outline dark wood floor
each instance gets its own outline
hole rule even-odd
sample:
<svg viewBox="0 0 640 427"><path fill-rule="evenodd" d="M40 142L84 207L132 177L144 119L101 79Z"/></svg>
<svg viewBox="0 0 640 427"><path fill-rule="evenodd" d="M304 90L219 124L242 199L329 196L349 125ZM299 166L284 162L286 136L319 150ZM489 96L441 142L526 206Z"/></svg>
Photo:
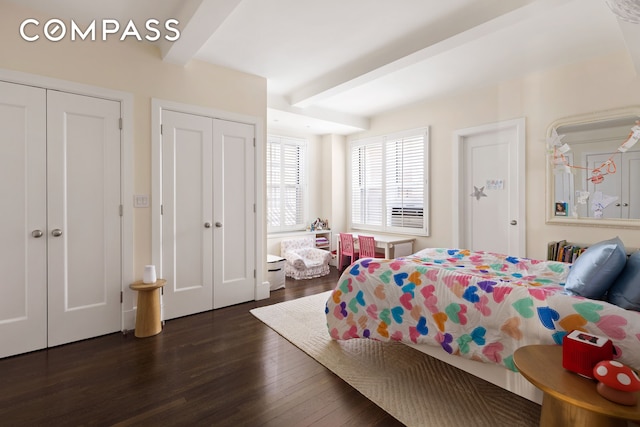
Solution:
<svg viewBox="0 0 640 427"><path fill-rule="evenodd" d="M0 360L0 426L68 425L72 426L89 425L193 426L198 425L263 426L392 426L401 424L332 373L251 315L249 309L331 290L339 277L333 268L330 276L302 281L287 280L287 289L272 291L269 299L247 303L168 321L160 335L143 339L118 333Z"/></svg>

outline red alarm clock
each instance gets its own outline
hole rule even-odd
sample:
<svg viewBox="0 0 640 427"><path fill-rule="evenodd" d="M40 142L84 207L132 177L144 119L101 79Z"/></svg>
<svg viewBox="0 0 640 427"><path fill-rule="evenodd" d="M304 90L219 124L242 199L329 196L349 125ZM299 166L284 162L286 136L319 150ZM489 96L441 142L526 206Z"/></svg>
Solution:
<svg viewBox="0 0 640 427"><path fill-rule="evenodd" d="M594 379L593 370L596 364L601 361L613 359L614 349L612 341L607 338L586 333L578 330L575 330L563 337L563 352L562 363L564 368L571 371L588 378Z"/></svg>

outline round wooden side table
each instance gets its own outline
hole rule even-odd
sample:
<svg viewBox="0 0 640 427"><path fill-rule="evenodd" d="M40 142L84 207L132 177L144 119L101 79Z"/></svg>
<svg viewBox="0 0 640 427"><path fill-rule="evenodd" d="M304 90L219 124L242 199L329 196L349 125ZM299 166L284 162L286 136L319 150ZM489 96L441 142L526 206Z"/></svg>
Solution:
<svg viewBox="0 0 640 427"><path fill-rule="evenodd" d="M160 288L165 285L166 279L157 279L156 282L147 284L140 280L129 285L132 290L138 291L136 320L135 327L135 336L139 338L149 337L157 334L162 331L160 302Z"/></svg>
<svg viewBox="0 0 640 427"><path fill-rule="evenodd" d="M601 396L596 390L597 381L588 379L563 368L562 363L562 346L556 345L532 345L519 348L514 353L514 363L522 375L535 386L543 391L543 400L540 426L549 427L584 426L603 427L616 426L627 427L627 420L640 420L640 409L639 405L631 406L625 406L610 401Z"/></svg>

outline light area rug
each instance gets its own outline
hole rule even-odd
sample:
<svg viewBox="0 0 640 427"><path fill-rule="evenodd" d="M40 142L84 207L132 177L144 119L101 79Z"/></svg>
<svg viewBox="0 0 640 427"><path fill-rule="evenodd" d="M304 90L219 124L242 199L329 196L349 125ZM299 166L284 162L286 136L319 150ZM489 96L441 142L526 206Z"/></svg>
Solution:
<svg viewBox="0 0 640 427"><path fill-rule="evenodd" d="M330 370L388 413L407 426L510 426L539 426L540 406L534 403L407 346L396 342L385 343L366 339L356 339L345 341L335 341L330 338L326 327L325 304L331 291L251 310L252 314L296 346Z"/></svg>

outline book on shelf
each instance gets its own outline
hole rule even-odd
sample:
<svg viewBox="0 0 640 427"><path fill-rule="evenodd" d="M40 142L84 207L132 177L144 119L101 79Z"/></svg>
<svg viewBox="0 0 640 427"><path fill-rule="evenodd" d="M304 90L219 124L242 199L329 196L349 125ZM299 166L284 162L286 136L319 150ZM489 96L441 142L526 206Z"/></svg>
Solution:
<svg viewBox="0 0 640 427"><path fill-rule="evenodd" d="M329 242L328 238L324 237L317 237L316 240L316 245L328 245L329 243Z"/></svg>
<svg viewBox="0 0 640 427"><path fill-rule="evenodd" d="M569 263L573 263L587 248L586 246L570 243L564 240L553 242L548 242L548 248L547 259L549 260Z"/></svg>

